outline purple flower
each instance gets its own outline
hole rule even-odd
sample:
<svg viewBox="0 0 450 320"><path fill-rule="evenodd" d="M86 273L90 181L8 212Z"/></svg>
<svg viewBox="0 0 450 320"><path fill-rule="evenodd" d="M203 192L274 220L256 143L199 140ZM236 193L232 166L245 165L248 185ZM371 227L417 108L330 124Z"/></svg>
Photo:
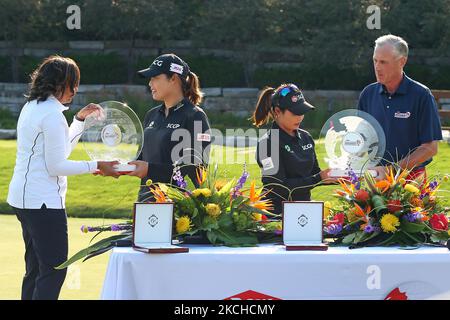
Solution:
<svg viewBox="0 0 450 320"><path fill-rule="evenodd" d="M339 234L342 230L342 225L340 224L332 224L324 228L325 232L331 235L335 235Z"/></svg>
<svg viewBox="0 0 450 320"><path fill-rule="evenodd" d="M432 191L437 188L438 184L439 183L435 180L433 180L429 185L430 190Z"/></svg>
<svg viewBox="0 0 450 320"><path fill-rule="evenodd" d="M422 218L423 217L421 213L419 212L413 212L409 213L404 216L408 222L416 222L417 220Z"/></svg>
<svg viewBox="0 0 450 320"><path fill-rule="evenodd" d="M350 178L350 182L355 186L356 190L359 190L361 186L360 180L358 176L356 174L351 168L348 172L348 174Z"/></svg>
<svg viewBox="0 0 450 320"><path fill-rule="evenodd" d="M367 233L372 233L374 232L379 231L379 228L375 226L370 225L372 224L367 224L365 228L364 227L364 232Z"/></svg>
<svg viewBox="0 0 450 320"><path fill-rule="evenodd" d="M111 226L111 231L120 231L121 229L119 225L114 224L112 225Z"/></svg>
<svg viewBox="0 0 450 320"><path fill-rule="evenodd" d="M426 193L422 193L419 197L420 200L422 200L426 197L430 195L429 194L427 191Z"/></svg>
<svg viewBox="0 0 450 320"><path fill-rule="evenodd" d="M283 233L282 230L279 230L277 229L273 232L277 235L281 235Z"/></svg>
<svg viewBox="0 0 450 320"><path fill-rule="evenodd" d="M240 189L242 189L245 183L249 176L249 174L246 170L246 167L244 163L244 170L236 185L233 189L232 194L232 199L236 199L237 197L241 195Z"/></svg>
<svg viewBox="0 0 450 320"><path fill-rule="evenodd" d="M178 187L185 189L187 187L187 183L185 182L184 178L181 174L180 170L176 170L174 175L173 178L176 182Z"/></svg>

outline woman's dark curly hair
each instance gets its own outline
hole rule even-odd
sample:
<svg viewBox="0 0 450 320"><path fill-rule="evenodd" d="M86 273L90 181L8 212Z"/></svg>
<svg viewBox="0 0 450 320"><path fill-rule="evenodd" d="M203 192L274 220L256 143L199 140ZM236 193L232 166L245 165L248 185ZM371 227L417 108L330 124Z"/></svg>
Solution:
<svg viewBox="0 0 450 320"><path fill-rule="evenodd" d="M75 88L79 86L80 78L80 71L75 61L69 58L56 55L47 57L31 75L31 79L30 88L28 94L26 95L27 101L37 100L38 102L47 100L50 95L53 95L58 98L63 96L67 88L73 93L75 92Z"/></svg>

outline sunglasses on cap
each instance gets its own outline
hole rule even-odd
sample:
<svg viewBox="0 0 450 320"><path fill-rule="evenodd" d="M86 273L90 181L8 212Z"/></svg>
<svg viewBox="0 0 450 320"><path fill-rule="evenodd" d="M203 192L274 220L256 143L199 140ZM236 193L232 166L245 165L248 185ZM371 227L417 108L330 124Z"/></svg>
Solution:
<svg viewBox="0 0 450 320"><path fill-rule="evenodd" d="M292 84L285 86L279 89L279 92L280 96L284 97L288 95L291 91L300 91L300 90L296 85Z"/></svg>

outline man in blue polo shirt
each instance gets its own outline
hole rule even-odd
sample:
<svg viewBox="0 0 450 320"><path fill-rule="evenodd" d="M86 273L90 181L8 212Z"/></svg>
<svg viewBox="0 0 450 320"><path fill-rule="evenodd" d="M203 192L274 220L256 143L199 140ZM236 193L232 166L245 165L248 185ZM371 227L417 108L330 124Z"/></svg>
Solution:
<svg viewBox="0 0 450 320"><path fill-rule="evenodd" d="M438 148L438 141L442 139L442 132L436 102L430 90L422 84L409 78L403 71L408 55L408 45L403 38L392 35L386 35L376 39L373 57L374 68L377 81L364 88L359 97L358 109L367 112L377 119L384 131L386 138L386 151L381 166L376 168L379 174L378 178L382 178L385 174L384 166L392 162L398 162L401 167L412 170L411 179L425 172L425 166L431 162L433 156L437 154Z"/></svg>

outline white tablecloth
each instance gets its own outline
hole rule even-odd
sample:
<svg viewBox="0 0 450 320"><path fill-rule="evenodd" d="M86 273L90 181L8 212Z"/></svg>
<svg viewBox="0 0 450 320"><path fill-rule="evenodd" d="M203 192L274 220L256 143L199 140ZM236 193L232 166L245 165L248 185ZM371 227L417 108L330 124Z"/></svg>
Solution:
<svg viewBox="0 0 450 320"><path fill-rule="evenodd" d="M412 299L448 298L450 294L450 253L448 249L427 247L413 250L394 248L365 248L352 250L342 247L330 247L328 251L286 251L282 245L263 245L258 247L238 248L219 247L192 245L189 253L165 254L148 254L139 252L129 248L115 248L111 253L102 291L101 299L159 299L210 300L231 298L236 299L384 299L388 296Z"/></svg>

